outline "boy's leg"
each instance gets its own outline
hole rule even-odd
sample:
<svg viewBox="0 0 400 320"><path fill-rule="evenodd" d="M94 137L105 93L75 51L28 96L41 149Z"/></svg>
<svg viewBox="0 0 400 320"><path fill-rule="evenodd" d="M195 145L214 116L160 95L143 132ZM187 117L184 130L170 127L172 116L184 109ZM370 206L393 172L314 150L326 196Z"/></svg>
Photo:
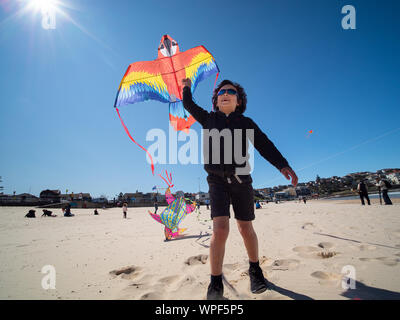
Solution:
<svg viewBox="0 0 400 320"><path fill-rule="evenodd" d="M238 228L244 242L250 262L256 262L259 260L258 251L258 240L252 224L252 221L246 221L236 220L237 222Z"/></svg>
<svg viewBox="0 0 400 320"><path fill-rule="evenodd" d="M207 291L207 300L219 300L223 299L222 268L225 250L225 246L229 231L229 221L230 211L229 213L230 200L229 193L225 181L221 178L210 174L207 178L209 189L211 209L211 217L213 220L213 232L210 247L210 258L209 256L211 271L211 281Z"/></svg>
<svg viewBox="0 0 400 320"><path fill-rule="evenodd" d="M268 289L268 283L263 274L262 270L259 265L258 246L258 240L251 221L245 221L237 220L238 229L244 241L245 246L248 254L250 267L249 266L250 288L253 293L261 293Z"/></svg>
<svg viewBox="0 0 400 320"><path fill-rule="evenodd" d="M223 300L223 294L222 268L225 250L225 246L226 242L229 232L229 217L225 216L218 217L213 217L213 232L211 240L210 249L211 282L208 287L207 294L207 300Z"/></svg>
<svg viewBox="0 0 400 320"><path fill-rule="evenodd" d="M213 232L211 240L210 249L210 257L211 275L216 276L222 274L222 268L225 250L226 241L228 237L229 231L229 217L225 216L219 217L213 217Z"/></svg>

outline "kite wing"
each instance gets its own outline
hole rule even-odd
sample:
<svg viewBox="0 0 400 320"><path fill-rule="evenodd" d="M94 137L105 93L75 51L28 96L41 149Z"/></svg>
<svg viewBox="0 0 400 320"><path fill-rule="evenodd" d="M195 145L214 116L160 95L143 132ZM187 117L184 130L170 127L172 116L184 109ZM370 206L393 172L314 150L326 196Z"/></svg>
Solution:
<svg viewBox="0 0 400 320"><path fill-rule="evenodd" d="M167 89L167 86L163 79L162 75L163 67L165 64L164 58L160 60L137 62L130 64L120 84L114 106L117 107L144 101L152 99L167 103L171 100Z"/></svg>
<svg viewBox="0 0 400 320"><path fill-rule="evenodd" d="M203 46L198 46L177 54L171 57L173 61L174 68L177 72L177 77L180 81L185 78L190 78L192 83L191 92L194 93L197 87L198 83L202 81L208 77L219 72L219 69L216 63L214 58L207 49Z"/></svg>
<svg viewBox="0 0 400 320"><path fill-rule="evenodd" d="M153 219L162 224L164 224L159 215L152 213L150 211L148 212Z"/></svg>
<svg viewBox="0 0 400 320"><path fill-rule="evenodd" d="M214 58L204 46L199 46L183 52L180 52L170 58L174 69L176 73L176 83L180 86L183 79L190 78L192 83L191 91L193 94L197 87L198 83L210 76L219 72L219 70ZM188 131L191 126L195 121L195 120L184 108L181 101L182 100L182 88L178 87L176 91L177 97L180 101L177 101L170 104L169 113L170 122L174 129L178 131L181 130Z"/></svg>
<svg viewBox="0 0 400 320"><path fill-rule="evenodd" d="M186 207L186 214L189 214L195 210L195 206L192 204L187 204Z"/></svg>

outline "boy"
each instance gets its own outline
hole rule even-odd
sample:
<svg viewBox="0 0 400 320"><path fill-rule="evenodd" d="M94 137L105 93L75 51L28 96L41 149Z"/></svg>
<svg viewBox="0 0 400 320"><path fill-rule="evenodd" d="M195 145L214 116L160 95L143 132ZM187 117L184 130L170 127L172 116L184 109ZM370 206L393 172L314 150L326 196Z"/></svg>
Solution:
<svg viewBox="0 0 400 320"><path fill-rule="evenodd" d="M239 231L244 241L249 259L250 288L253 293L263 293L267 288L268 284L259 265L258 246L258 239L252 225L254 218L254 197L248 161L248 138L243 132L249 129L254 133L254 146L262 156L278 169L289 181L292 177L292 185L297 186L297 177L286 160L267 137L250 118L243 116L247 103L247 97L243 88L238 84L228 80L223 80L214 91L212 99L214 112L208 112L195 104L192 99L191 90L191 79L182 79L183 91L183 104L185 109L201 124L204 129L220 133L223 131L231 133L231 140L227 139L228 150L225 150L225 135L222 142L215 146L212 133L208 140L208 149L206 144L207 138L203 141L204 151L206 158L204 167L208 174L207 180L209 185L209 189L211 209L211 217L213 221L213 233L211 241L210 250L211 281L207 291L207 300L219 300L223 298L222 268L226 241L229 233L230 203L232 204ZM237 159L237 151L241 147L241 156L246 155L241 164ZM214 158L215 154L220 154L220 159ZM242 136L235 135L238 129Z"/></svg>

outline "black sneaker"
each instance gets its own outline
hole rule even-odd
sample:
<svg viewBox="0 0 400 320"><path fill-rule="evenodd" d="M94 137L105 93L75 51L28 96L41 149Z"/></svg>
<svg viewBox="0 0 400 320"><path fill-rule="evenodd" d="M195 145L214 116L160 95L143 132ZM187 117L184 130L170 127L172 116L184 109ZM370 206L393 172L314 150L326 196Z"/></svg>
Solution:
<svg viewBox="0 0 400 320"><path fill-rule="evenodd" d="M267 290L268 288L268 281L264 278L263 273L260 267L256 268L249 268L250 284L251 292L257 294L261 293Z"/></svg>
<svg viewBox="0 0 400 320"><path fill-rule="evenodd" d="M207 300L223 300L223 294L224 288L223 290L223 285L218 285L210 283L208 287L207 294Z"/></svg>

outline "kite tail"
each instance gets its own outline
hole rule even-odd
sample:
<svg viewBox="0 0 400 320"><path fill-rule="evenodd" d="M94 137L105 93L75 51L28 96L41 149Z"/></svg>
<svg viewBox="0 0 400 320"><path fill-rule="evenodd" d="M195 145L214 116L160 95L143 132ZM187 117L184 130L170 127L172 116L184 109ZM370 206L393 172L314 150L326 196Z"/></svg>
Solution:
<svg viewBox="0 0 400 320"><path fill-rule="evenodd" d="M172 184L172 177L171 172L169 177L166 169L165 174L166 172L166 179L167 177L168 181L160 174L159 175L164 181L168 186L170 188L171 188L175 185Z"/></svg>
<svg viewBox="0 0 400 320"><path fill-rule="evenodd" d="M116 110L122 125L130 139L143 150L146 152L149 157L151 161L151 168L153 176L154 174L154 165L153 160L150 153L143 147L140 145L134 140L129 132L128 128L125 125L120 115L118 108L116 106Z"/></svg>

